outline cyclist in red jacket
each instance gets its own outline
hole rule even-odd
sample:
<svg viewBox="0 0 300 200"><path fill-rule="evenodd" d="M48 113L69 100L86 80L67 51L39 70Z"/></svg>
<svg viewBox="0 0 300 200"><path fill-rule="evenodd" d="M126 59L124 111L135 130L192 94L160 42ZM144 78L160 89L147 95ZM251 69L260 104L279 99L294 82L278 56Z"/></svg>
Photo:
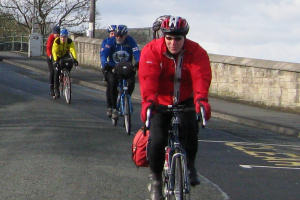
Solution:
<svg viewBox="0 0 300 200"><path fill-rule="evenodd" d="M209 59L207 52L197 43L185 38L190 28L187 22L184 18L171 16L165 18L161 25L161 30L164 35L163 37L152 41L145 46L141 53L139 72L139 78L142 101L141 119L144 123L146 119L146 110L156 104L164 105L177 104L183 104L189 107L194 107L196 111L183 112L181 119L181 123L179 136L187 154L187 162L191 185L194 186L201 183L200 182L195 165L195 160L198 147L198 125L196 119L196 113L200 113L200 107L203 106L206 114L205 117L207 121L211 114L210 105L208 102L208 93L212 77ZM168 129L171 117L169 113L154 113L151 119L150 136L148 146L148 157L152 180L151 183L151 199L154 200L162 199L162 174L164 159L164 148L167 144ZM183 57L182 65L178 60ZM174 89L178 95L174 95ZM178 71L180 75L178 79ZM178 88L178 83L181 82Z"/></svg>
<svg viewBox="0 0 300 200"><path fill-rule="evenodd" d="M58 26L54 26L52 30L52 34L50 34L47 40L46 49L47 56L47 60L49 71L49 76L50 90L50 94L53 98L54 94L54 70L53 63L52 50L52 46L54 41L58 36L59 38L60 32L60 27Z"/></svg>

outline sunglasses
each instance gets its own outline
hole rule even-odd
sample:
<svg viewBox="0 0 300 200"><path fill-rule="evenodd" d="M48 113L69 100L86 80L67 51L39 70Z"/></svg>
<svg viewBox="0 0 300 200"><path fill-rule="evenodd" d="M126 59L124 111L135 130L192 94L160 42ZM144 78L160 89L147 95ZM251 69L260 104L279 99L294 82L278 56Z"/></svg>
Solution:
<svg viewBox="0 0 300 200"><path fill-rule="evenodd" d="M116 35L115 33L115 37L123 38L125 36L123 35Z"/></svg>
<svg viewBox="0 0 300 200"><path fill-rule="evenodd" d="M166 40L171 40L180 41L185 37L181 36L173 37L169 36L165 36Z"/></svg>

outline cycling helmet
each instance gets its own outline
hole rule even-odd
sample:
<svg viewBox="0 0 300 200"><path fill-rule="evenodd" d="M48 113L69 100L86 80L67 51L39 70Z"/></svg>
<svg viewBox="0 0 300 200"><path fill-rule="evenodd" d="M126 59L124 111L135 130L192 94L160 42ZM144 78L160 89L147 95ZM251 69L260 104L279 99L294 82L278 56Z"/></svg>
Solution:
<svg viewBox="0 0 300 200"><path fill-rule="evenodd" d="M54 34L60 34L60 27L57 25L53 27L52 32Z"/></svg>
<svg viewBox="0 0 300 200"><path fill-rule="evenodd" d="M158 17L154 22L152 28L153 31L158 31L161 27L161 23L166 19L170 18L170 15L165 15Z"/></svg>
<svg viewBox="0 0 300 200"><path fill-rule="evenodd" d="M69 36L68 35L68 33L67 29L62 29L60 32L60 36L65 37Z"/></svg>
<svg viewBox="0 0 300 200"><path fill-rule="evenodd" d="M169 17L171 18L167 18L162 22L161 27L161 29L164 34L181 35L187 35L187 34L189 30L189 26L187 22L184 18L172 16Z"/></svg>
<svg viewBox="0 0 300 200"><path fill-rule="evenodd" d="M117 25L116 28L115 32L115 36L123 36L127 34L128 32L127 26L125 25Z"/></svg>
<svg viewBox="0 0 300 200"><path fill-rule="evenodd" d="M116 25L109 25L107 29L108 34L109 33L116 30Z"/></svg>

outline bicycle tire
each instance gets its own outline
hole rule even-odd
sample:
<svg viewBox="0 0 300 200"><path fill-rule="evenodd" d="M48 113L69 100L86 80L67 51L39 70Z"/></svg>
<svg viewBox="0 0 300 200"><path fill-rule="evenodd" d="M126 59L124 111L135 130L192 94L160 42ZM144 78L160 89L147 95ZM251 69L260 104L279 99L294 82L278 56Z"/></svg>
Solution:
<svg viewBox="0 0 300 200"><path fill-rule="evenodd" d="M184 176L182 167L181 156L173 158L175 159L174 179L174 187L173 198L170 199L175 200L184 200L184 191L183 193L184 187L183 188L184 184L183 178Z"/></svg>
<svg viewBox="0 0 300 200"><path fill-rule="evenodd" d="M65 72L64 77L64 85L63 89L66 102L69 104L71 103L71 83L70 79L69 72Z"/></svg>
<svg viewBox="0 0 300 200"><path fill-rule="evenodd" d="M163 199L166 200L171 200L170 185L170 178L167 171L164 169L162 173L162 183Z"/></svg>
<svg viewBox="0 0 300 200"><path fill-rule="evenodd" d="M59 77L59 90L61 98L63 95L63 83L64 85L63 80L63 74L60 74Z"/></svg>
<svg viewBox="0 0 300 200"><path fill-rule="evenodd" d="M124 121L125 129L127 134L130 135L131 127L131 119L130 106L129 99L127 95L125 95L124 98Z"/></svg>

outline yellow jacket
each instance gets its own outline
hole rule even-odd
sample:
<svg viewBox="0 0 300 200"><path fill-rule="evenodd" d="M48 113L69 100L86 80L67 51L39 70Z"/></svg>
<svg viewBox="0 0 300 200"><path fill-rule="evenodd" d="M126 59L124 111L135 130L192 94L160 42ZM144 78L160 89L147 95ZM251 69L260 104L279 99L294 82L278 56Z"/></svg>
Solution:
<svg viewBox="0 0 300 200"><path fill-rule="evenodd" d="M74 43L71 38L67 38L67 42L63 42L59 39L61 38L59 37L54 40L52 48L52 52L53 60L56 61L59 59L57 58L62 58L64 56L69 54L70 53L72 54L73 58L77 60L77 57Z"/></svg>

